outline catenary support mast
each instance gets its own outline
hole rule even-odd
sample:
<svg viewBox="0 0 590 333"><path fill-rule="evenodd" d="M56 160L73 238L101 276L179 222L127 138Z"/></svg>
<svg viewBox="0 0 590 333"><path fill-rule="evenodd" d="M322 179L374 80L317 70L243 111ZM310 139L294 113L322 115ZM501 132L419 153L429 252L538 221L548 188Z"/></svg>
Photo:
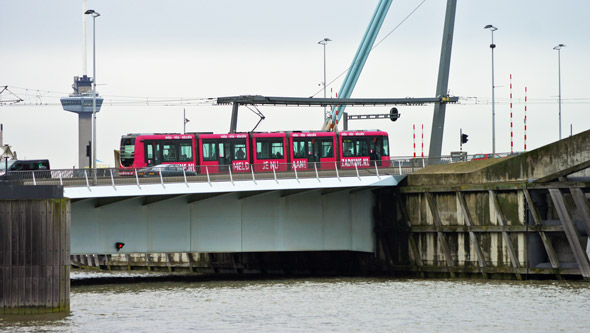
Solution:
<svg viewBox="0 0 590 333"><path fill-rule="evenodd" d="M454 27L456 7L456 0L448 0L447 3L441 53L439 67L439 72L436 91L436 96L447 96L449 74ZM438 164L441 155L446 107L446 103L442 102L435 104L434 110L430 144L429 151L429 162Z"/></svg>

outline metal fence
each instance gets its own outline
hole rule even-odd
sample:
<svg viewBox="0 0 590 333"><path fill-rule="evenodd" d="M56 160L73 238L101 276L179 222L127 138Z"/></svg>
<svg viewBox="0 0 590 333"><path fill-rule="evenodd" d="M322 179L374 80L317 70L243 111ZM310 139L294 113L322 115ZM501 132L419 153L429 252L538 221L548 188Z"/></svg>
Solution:
<svg viewBox="0 0 590 333"><path fill-rule="evenodd" d="M327 163L311 162L304 167L295 163L255 164L249 164L242 170L236 170L232 165L206 166L198 166L196 172L190 172L182 169L182 174L168 175L164 172L156 173L150 177L142 175L149 168L126 170L115 168L83 169L62 169L27 171L12 171L0 173L0 182L4 182L28 185L55 185L74 186L137 185L162 183L225 182L270 180L315 178L319 179L326 178L355 177L397 175L405 175L410 174L431 164L445 164L461 162L468 160L468 156L446 156L430 159L426 157L397 157L387 160L373 161L331 162Z"/></svg>

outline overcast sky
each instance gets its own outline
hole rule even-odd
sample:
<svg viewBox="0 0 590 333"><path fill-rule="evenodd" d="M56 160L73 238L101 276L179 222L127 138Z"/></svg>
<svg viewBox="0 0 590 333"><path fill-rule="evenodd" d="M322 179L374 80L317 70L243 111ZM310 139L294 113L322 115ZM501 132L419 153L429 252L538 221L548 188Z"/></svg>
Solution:
<svg viewBox="0 0 590 333"><path fill-rule="evenodd" d="M378 0L276 1L265 0L235 1L88 0L86 6L102 14L96 20L97 66L98 91L106 99L97 121L98 159L113 166L113 150L118 149L121 134L142 132L183 132L183 108L190 120L186 131L228 132L231 106L198 105L186 100L248 94L276 96L322 97L320 84L323 79L323 47L316 42L325 37L332 39L327 48L328 87L338 92L344 76L336 78L348 68L377 4ZM491 152L491 32L482 28L489 23L499 28L495 33L496 123L496 152L510 152L509 74L513 75L514 150L523 151L524 87L528 86L528 149L533 149L558 139L558 58L554 46L560 43L568 45L561 52L562 92L562 136L569 136L571 123L576 134L590 127L590 99L588 79L590 74L590 33L587 22L590 15L590 1L508 0L482 1L458 0L449 85L450 94L461 98L460 104L447 106L443 154L459 150L459 128L469 135L469 141L463 148L470 153ZM60 109L59 98L70 93L74 75L82 75L82 0L0 0L0 84L26 101L15 105L0 105L0 123L4 123L4 143L10 144L20 158L49 158L53 168L69 168L77 164L77 115ZM434 97L436 84L446 0L427 0L401 26L373 50L351 97ZM421 126L424 125L424 152L428 152L433 106L398 107L402 116L396 123L386 120L350 121L350 129L382 129L389 132L393 157L413 155L412 128L416 124L417 154L421 154ZM266 131L319 129L322 124L322 108L260 107L266 117L257 130ZM393 1L377 42L389 33L420 4L422 0ZM259 119L246 108L241 108L237 130L250 131ZM92 76L92 20L87 21L87 73ZM389 107L348 108L349 113L387 113ZM171 100L169 107L153 101L163 98ZM0 103L13 97L4 91Z"/></svg>

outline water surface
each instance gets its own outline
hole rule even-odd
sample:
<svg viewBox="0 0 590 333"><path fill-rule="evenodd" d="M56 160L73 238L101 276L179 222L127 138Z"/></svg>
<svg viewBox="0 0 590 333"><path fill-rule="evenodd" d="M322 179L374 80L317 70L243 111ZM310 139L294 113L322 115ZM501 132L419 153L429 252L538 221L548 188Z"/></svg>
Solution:
<svg viewBox="0 0 590 333"><path fill-rule="evenodd" d="M92 284L76 285L79 279L101 276L113 277L108 273L82 273L72 273L71 312L65 315L1 318L0 325L1 330L30 331L136 331L143 332L166 331L336 331L340 332L393 331L516 331L588 331L590 327L590 282L516 282L469 280L430 280L371 278L320 278L253 280L209 280L190 278L167 279L162 276L146 281L136 277L133 281L103 284L104 279L92 280ZM123 272L114 276L128 276Z"/></svg>

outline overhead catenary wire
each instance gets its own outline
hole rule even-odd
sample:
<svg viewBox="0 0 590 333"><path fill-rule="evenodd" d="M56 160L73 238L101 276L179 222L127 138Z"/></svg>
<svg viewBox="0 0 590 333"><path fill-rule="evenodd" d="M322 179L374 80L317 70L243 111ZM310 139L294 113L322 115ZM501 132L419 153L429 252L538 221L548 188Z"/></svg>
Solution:
<svg viewBox="0 0 590 333"><path fill-rule="evenodd" d="M389 32L372 47L369 52L370 53L394 32L418 10L426 1L427 0L424 0L419 4L405 17ZM327 82L326 86L331 84L333 83L341 77L348 72L355 63L353 63L336 77L328 83ZM323 92L323 88L322 88L312 95L310 97L314 97L321 92Z"/></svg>

